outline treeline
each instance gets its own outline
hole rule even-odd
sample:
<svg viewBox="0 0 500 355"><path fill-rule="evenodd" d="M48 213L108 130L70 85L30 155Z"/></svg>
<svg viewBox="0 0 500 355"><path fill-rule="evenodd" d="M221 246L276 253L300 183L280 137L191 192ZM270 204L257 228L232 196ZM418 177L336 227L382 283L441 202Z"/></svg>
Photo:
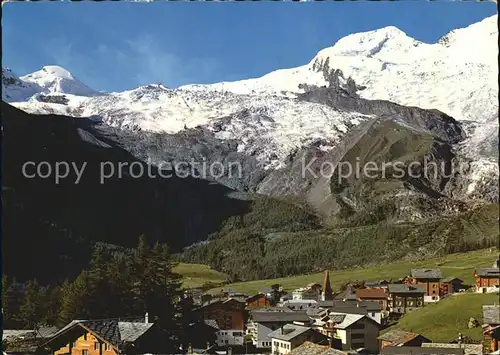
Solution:
<svg viewBox="0 0 500 355"><path fill-rule="evenodd" d="M213 268L228 274L232 282L260 279L276 278L321 271L327 269L340 269L364 266L407 258L418 259L433 255L467 251L497 246L498 242L498 205L485 205L473 211L456 216L416 222L400 223L391 223L387 221L365 225L367 220L359 218L361 224L357 226L351 224L348 228L313 228L284 232L273 232L265 228L254 228L255 225L263 226L273 219L270 208L267 214L262 214L263 220L254 220L261 214L254 214L251 218L244 217L236 222L233 220L207 243L186 250L182 256L186 262L208 264ZM290 225L297 221L295 216L290 215L289 221ZM349 224L359 220L350 216ZM287 215L284 209L276 213ZM283 217L280 222L287 221ZM248 220L253 223L244 223Z"/></svg>
<svg viewBox="0 0 500 355"><path fill-rule="evenodd" d="M141 317L147 312L151 320L158 324L167 332L181 334L183 324L182 316L188 306L183 300L180 291L180 276L172 271L176 263L166 246L157 244L150 248L145 237L141 237L137 247L128 253L113 253L99 244L94 250L89 267L81 272L74 280L67 280L63 284L50 287L40 285L34 280L21 284L4 275L2 281L3 319L4 328L29 329L44 325L62 326L75 319L91 319Z"/></svg>

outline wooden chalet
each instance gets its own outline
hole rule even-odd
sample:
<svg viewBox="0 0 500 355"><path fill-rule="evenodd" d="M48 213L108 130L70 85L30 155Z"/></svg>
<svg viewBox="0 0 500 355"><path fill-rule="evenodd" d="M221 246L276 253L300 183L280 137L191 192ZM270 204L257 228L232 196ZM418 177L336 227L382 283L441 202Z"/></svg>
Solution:
<svg viewBox="0 0 500 355"><path fill-rule="evenodd" d="M173 349L168 349L168 337L154 323L140 322L125 322L115 319L105 319L101 320L74 320L61 329L43 344L39 348L37 354L45 354L64 355L69 354L88 355L144 354L147 353L165 353Z"/></svg>

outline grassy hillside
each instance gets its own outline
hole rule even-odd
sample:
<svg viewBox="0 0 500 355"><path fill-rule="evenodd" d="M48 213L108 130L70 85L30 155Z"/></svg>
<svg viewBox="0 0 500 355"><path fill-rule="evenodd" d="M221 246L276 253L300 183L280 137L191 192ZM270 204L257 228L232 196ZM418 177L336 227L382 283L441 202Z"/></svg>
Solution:
<svg viewBox="0 0 500 355"><path fill-rule="evenodd" d="M478 341L482 339L482 332L481 327L468 329L468 321L472 316L482 324L482 305L498 303L499 294L479 294L465 293L454 295L435 304L426 306L422 309L411 313L403 317L398 324L391 328L396 328L421 334L429 338L434 342L450 342L456 339L459 332L466 336Z"/></svg>
<svg viewBox="0 0 500 355"><path fill-rule="evenodd" d="M473 284L474 281L473 274L474 269L480 267L490 267L494 262L498 256L498 250L490 251L487 249L464 253L458 253L414 262L408 261L399 261L382 265L368 267L343 270L330 270L330 278L333 290L339 290L340 286L347 282L355 280L375 280L397 278L406 276L411 268L428 267L439 267L444 277L451 276L459 277L467 284ZM286 290L292 290L312 282L322 283L323 273L317 273L313 274L265 280L233 283L226 286L226 287L252 295L273 284L278 283ZM220 287L216 287L208 291L214 293L220 291Z"/></svg>
<svg viewBox="0 0 500 355"><path fill-rule="evenodd" d="M327 269L341 269L384 264L393 260L420 260L447 254L487 248L498 244L498 204L482 206L474 210L453 216L402 223L380 223L368 225L323 228L314 230L284 231L259 225L259 215L268 216L264 211L254 214L251 223L246 222L246 215L242 221L237 221L226 231L222 231L204 245L191 248L183 254L184 262L204 264L229 275L232 281L245 281L274 278L318 272ZM281 214L286 214L284 210L280 209ZM290 220L297 221L296 217ZM309 215L304 213L305 218Z"/></svg>
<svg viewBox="0 0 500 355"><path fill-rule="evenodd" d="M187 289L192 288L203 288L217 285L225 283L227 280L227 275L219 272L212 269L206 265L196 264L191 264L181 263L175 267L173 271L183 276L182 283L182 287Z"/></svg>

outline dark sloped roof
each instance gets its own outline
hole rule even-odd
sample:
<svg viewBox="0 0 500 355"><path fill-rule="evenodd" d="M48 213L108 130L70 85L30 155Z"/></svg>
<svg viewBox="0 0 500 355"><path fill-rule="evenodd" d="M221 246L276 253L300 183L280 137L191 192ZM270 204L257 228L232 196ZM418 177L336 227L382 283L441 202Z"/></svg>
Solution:
<svg viewBox="0 0 500 355"><path fill-rule="evenodd" d="M251 317L254 322L294 322L292 321L306 322L310 320L309 316L307 315L306 311L289 312L277 311L271 311L258 310L251 312Z"/></svg>
<svg viewBox="0 0 500 355"><path fill-rule="evenodd" d="M420 269L411 269L411 276L417 278L428 279L441 278L441 270L437 268L424 268Z"/></svg>
<svg viewBox="0 0 500 355"><path fill-rule="evenodd" d="M425 293L425 289L423 286L417 285L397 284L389 284L388 287L389 293Z"/></svg>
<svg viewBox="0 0 500 355"><path fill-rule="evenodd" d="M123 343L130 342L134 342L150 329L154 325L153 323L131 322L122 322L116 319L105 319L101 320L74 320L50 337L54 339L61 335L72 328L80 326L90 331L99 337L113 345L119 348Z"/></svg>
<svg viewBox="0 0 500 355"><path fill-rule="evenodd" d="M311 330L313 328L301 326L293 324L287 324L282 327L272 332L268 335L269 338L280 339L280 340L289 341L302 334L306 332Z"/></svg>
<svg viewBox="0 0 500 355"><path fill-rule="evenodd" d="M500 324L500 305L483 305L483 323L488 324Z"/></svg>
<svg viewBox="0 0 500 355"><path fill-rule="evenodd" d="M403 344L419 336L419 334L417 333L408 332L401 330L397 329L393 329L383 334L378 337L379 340L388 341L397 344Z"/></svg>
<svg viewBox="0 0 500 355"><path fill-rule="evenodd" d="M425 347L413 347L401 346L403 347L395 346L390 346L384 348L381 352L382 355L412 355L410 354L419 355L464 355L464 349L452 348L445 348L437 347L439 348Z"/></svg>

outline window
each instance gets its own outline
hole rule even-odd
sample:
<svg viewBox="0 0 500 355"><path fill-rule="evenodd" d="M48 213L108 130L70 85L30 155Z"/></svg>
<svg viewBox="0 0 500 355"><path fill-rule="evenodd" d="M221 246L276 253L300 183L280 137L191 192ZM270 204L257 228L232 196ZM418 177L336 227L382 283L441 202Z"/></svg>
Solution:
<svg viewBox="0 0 500 355"><path fill-rule="evenodd" d="M88 350L82 350L82 355L88 355Z"/></svg>
<svg viewBox="0 0 500 355"><path fill-rule="evenodd" d="M243 333L241 332L233 332L233 336L243 336Z"/></svg>
<svg viewBox="0 0 500 355"><path fill-rule="evenodd" d="M87 333L85 333L83 337L84 341L88 340L87 339Z"/></svg>
<svg viewBox="0 0 500 355"><path fill-rule="evenodd" d="M373 312L371 314L373 318L375 315L375 313Z"/></svg>
<svg viewBox="0 0 500 355"><path fill-rule="evenodd" d="M96 342L94 344L94 350L99 350L99 344L100 343Z"/></svg>
<svg viewBox="0 0 500 355"><path fill-rule="evenodd" d="M72 347L76 347L76 341L75 341L73 342L72 343Z"/></svg>
<svg viewBox="0 0 500 355"><path fill-rule="evenodd" d="M355 333L351 334L351 339L364 339L364 335L363 333L359 334L361 333Z"/></svg>

